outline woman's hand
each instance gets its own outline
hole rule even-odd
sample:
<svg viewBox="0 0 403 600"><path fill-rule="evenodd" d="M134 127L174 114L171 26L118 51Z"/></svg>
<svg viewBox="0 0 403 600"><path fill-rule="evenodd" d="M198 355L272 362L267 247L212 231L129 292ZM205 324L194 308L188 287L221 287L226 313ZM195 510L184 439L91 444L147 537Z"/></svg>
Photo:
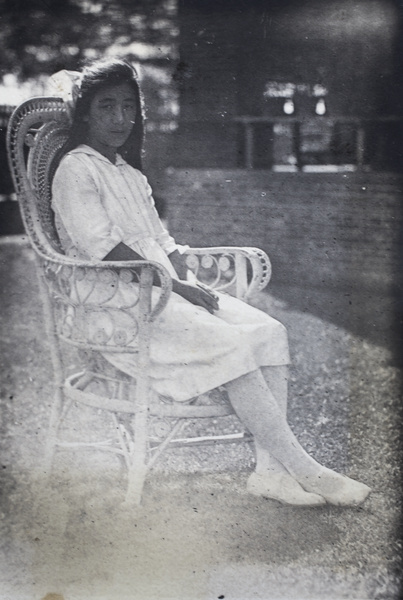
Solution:
<svg viewBox="0 0 403 600"><path fill-rule="evenodd" d="M173 252L168 255L168 257L174 268L180 280L185 280L186 282L187 276L188 268L186 264L186 257L180 254L178 250L174 250Z"/></svg>
<svg viewBox="0 0 403 600"><path fill-rule="evenodd" d="M212 314L219 309L218 297L215 294L213 290L201 284L194 284L182 281L174 280L173 281L173 291L185 299L194 304L202 307Z"/></svg>
<svg viewBox="0 0 403 600"><path fill-rule="evenodd" d="M219 309L218 300L214 290L202 284L196 283L190 283L173 279L172 281L173 287L173 291L195 305L205 308L212 314ZM143 260L145 259L123 243L121 242L106 255L103 260L112 261ZM185 263L179 253L176 250L175 252L182 261L184 267ZM160 282L154 282L154 285L160 285Z"/></svg>

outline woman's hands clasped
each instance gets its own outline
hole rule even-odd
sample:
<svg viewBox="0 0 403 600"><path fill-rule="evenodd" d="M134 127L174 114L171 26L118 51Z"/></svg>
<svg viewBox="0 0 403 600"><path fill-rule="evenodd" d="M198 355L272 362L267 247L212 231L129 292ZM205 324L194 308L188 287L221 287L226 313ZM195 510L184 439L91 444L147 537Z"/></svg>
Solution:
<svg viewBox="0 0 403 600"><path fill-rule="evenodd" d="M173 280L173 291L193 304L204 308L212 314L219 309L218 298L213 289L198 283L195 284L184 281Z"/></svg>

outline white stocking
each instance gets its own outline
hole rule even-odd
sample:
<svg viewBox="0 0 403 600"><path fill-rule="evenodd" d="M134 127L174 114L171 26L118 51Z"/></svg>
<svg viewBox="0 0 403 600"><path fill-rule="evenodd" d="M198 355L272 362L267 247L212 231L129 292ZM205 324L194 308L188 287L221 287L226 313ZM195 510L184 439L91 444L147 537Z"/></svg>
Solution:
<svg viewBox="0 0 403 600"><path fill-rule="evenodd" d="M279 407L284 416L287 417L288 389L288 368L285 366L274 366L272 367L262 367L261 372ZM256 462L256 472L262 474L287 472L284 466L275 458L270 454L267 448L261 446L259 442L255 440Z"/></svg>
<svg viewBox="0 0 403 600"><path fill-rule="evenodd" d="M260 453L259 460L265 460L262 456L262 451L266 451L284 466L293 477L308 491L320 494L332 503L340 505L357 504L363 501L370 491L368 487L341 475L324 467L307 454L300 444L288 425L284 412L284 403L281 409L279 403L268 386L266 380L261 371L257 370L247 374L230 382L226 385L230 400L236 413L253 435Z"/></svg>

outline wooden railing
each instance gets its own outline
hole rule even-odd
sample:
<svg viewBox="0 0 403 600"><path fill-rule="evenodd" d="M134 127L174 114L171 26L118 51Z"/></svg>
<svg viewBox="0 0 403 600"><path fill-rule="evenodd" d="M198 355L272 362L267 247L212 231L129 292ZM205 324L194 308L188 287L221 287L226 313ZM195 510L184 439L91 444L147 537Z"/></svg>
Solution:
<svg viewBox="0 0 403 600"><path fill-rule="evenodd" d="M389 123L403 124L403 117L389 116L373 118L352 117L312 117L308 118L293 116L281 116L277 117L263 116L241 116L233 119L241 125L243 134L243 155L245 168L255 168L255 162L254 158L255 152L256 131L259 126L266 125L272 126L283 125L292 127L293 153L295 157L295 168L300 170L303 166L303 152L301 152L301 144L302 140L301 131L302 126L315 130L315 126L320 136L320 129L327 127L333 130L339 125L350 125L352 130L355 134L355 146L353 156L353 162L358 170L364 168L367 145L367 133L370 127ZM273 133L273 140L276 135Z"/></svg>

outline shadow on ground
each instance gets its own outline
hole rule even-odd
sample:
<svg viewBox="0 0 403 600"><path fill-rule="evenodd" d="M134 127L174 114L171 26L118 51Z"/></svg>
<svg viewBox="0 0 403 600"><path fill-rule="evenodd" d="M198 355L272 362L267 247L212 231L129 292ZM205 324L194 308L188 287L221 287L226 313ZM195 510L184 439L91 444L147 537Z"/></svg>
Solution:
<svg viewBox="0 0 403 600"><path fill-rule="evenodd" d="M403 340L403 295L402 288L395 284L388 288L384 285L377 289L357 289L353 287L341 289L333 289L325 286L319 287L289 286L276 283L270 286L270 292L277 297L285 301L290 307L303 313L309 313L348 331L354 335L367 340L371 343L382 346L391 353L393 362L397 365L402 365Z"/></svg>

